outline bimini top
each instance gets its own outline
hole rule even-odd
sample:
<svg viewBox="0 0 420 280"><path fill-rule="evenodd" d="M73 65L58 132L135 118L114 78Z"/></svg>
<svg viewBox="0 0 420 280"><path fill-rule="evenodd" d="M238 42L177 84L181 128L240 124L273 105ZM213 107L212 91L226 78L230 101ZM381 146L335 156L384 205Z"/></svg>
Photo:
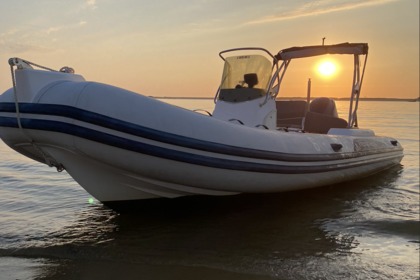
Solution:
<svg viewBox="0 0 420 280"><path fill-rule="evenodd" d="M342 54L365 55L368 53L368 43L340 43L342 44L328 45L320 45L314 46L296 47L288 48L280 51L275 57L276 59L281 60L288 60L296 58L300 58L309 57L328 54Z"/></svg>

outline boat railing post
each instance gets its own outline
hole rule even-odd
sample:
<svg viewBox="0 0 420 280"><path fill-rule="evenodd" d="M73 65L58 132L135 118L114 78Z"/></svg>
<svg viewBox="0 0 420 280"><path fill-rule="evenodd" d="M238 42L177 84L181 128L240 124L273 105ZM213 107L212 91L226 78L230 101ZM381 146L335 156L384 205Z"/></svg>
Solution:
<svg viewBox="0 0 420 280"><path fill-rule="evenodd" d="M307 94L306 105L305 114L309 111L309 107L311 96L311 78L308 79L307 88Z"/></svg>
<svg viewBox="0 0 420 280"><path fill-rule="evenodd" d="M286 71L289 63L290 63L290 60L285 60L287 61L283 61L283 62L279 68L277 69L270 82L268 86L266 97L264 101L260 104L261 108L266 103L268 99L268 95L269 95L274 99L276 98L280 90L280 86ZM277 83L276 90L275 94L271 94L271 89L273 85L275 80L277 80ZM280 73L281 71L281 75Z"/></svg>
<svg viewBox="0 0 420 280"><path fill-rule="evenodd" d="M358 77L358 81L355 94L356 94L356 98L354 112L354 123L355 127L358 127L357 113L359 100L364 76L367 60L367 56L368 54L365 55L365 60L364 60L362 72L361 77L360 74L360 61L359 56L357 56L358 64L358 70L359 74Z"/></svg>
<svg viewBox="0 0 420 280"><path fill-rule="evenodd" d="M214 100L215 105L217 101L217 99L218 98L220 91L221 87L220 85L215 95Z"/></svg>
<svg viewBox="0 0 420 280"><path fill-rule="evenodd" d="M359 59L358 55L354 55L354 62L353 79L353 83L351 92L350 105L349 109L348 126L349 128L353 127L355 115L355 113L353 109L354 102L354 98L356 94L357 90L357 86L359 77Z"/></svg>

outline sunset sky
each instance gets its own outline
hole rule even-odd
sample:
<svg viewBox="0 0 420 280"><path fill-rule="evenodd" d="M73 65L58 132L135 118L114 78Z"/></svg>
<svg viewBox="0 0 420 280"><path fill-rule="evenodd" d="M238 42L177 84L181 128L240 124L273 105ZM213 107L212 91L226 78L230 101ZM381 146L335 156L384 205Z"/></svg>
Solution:
<svg viewBox="0 0 420 280"><path fill-rule="evenodd" d="M419 0L324 0L314 1L292 0L266 0L260 1L238 0L158 0L154 1L134 0L71 0L18 0L0 2L0 93L11 87L10 70L7 60L11 57L18 57L56 69L66 66L71 66L88 80L110 84L147 95L160 96L189 96L212 97L218 88L223 67L222 61L218 56L219 51L230 48L248 46L263 47L275 53L282 49L294 46L321 44L324 36L326 45L347 42L365 42L369 44L370 50L362 93L363 97L382 97L415 98L419 96ZM349 78L341 78L352 65L352 59L344 59L340 56L332 56L338 72L329 77L322 77L316 70L320 58L292 62L286 75L283 96L304 96L307 79L311 78L315 95L349 97L351 83Z"/></svg>

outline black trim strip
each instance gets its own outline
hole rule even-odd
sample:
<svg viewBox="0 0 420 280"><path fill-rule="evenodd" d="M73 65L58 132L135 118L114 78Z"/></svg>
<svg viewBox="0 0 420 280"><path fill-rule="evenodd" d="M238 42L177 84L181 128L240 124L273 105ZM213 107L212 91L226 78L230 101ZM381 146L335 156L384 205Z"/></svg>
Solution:
<svg viewBox="0 0 420 280"><path fill-rule="evenodd" d="M19 107L20 113L50 115L70 118L125 133L144 138L169 144L211 152L223 154L261 159L280 160L296 162L305 161L321 161L326 160L325 157L321 157L308 155L289 155L284 153L272 152L254 149L250 149L190 138L149 128L113 118L100 114L65 105L43 104L21 103ZM15 112L16 108L14 103L0 103L0 112Z"/></svg>
<svg viewBox="0 0 420 280"><path fill-rule="evenodd" d="M321 154L314 155L308 154L291 154L240 147L191 138L162 131L138 125L89 111L66 105L48 104L20 103L19 108L20 113L47 115L65 117L100 126L117 131L148 139L178 146L216 153L250 158L272 160L295 162L317 162L346 159L386 152L395 151L395 149L387 149L349 153ZM0 112L16 113L15 103L9 102L0 103Z"/></svg>
<svg viewBox="0 0 420 280"><path fill-rule="evenodd" d="M72 124L55 121L32 119L21 119L22 126L27 129L31 129L56 132L67 134L127 150L161 158L183 162L198 165L223 169L268 173L298 174L315 173L320 173L351 168L361 166L367 164L362 162L335 164L328 164L320 166L290 166L271 164L266 164L224 159L217 158L189 153L156 146L128 139ZM15 118L0 117L0 126L17 128L18 124ZM380 161L383 159L378 159L375 161Z"/></svg>

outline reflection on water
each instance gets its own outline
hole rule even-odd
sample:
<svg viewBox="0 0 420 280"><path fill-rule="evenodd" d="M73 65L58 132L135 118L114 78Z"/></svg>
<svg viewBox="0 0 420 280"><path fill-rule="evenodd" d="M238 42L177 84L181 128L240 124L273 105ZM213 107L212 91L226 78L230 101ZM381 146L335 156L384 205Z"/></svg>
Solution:
<svg viewBox="0 0 420 280"><path fill-rule="evenodd" d="M49 262L45 259L28 259L12 257L0 257L0 279L13 279L26 280L35 279L36 276L40 275L44 275L45 269L51 265L46 264Z"/></svg>
<svg viewBox="0 0 420 280"><path fill-rule="evenodd" d="M192 269L182 275L194 279L204 272L220 279L243 279L244 274L250 279L263 279L267 277L279 277L283 279L294 279L350 277L356 275L360 269L370 270L369 275L373 277L390 276L403 279L405 275L416 275L413 266L418 250L419 227L415 219L415 203L405 205L406 215L399 220L390 220L386 218L400 212L399 204L387 205L386 201L389 192L395 192L395 183L401 175L400 166L378 177L307 191L265 195L244 195L225 197L189 197L172 200L154 200L138 204L127 213L118 213L100 204L88 205L78 212L74 221L56 231L51 231L39 241L30 246L10 249L0 251L0 256L45 257L54 260L41 271L43 277L51 279L65 275L73 275L78 266L80 275L96 273L94 268L102 267L102 273L114 273L123 269L132 273L133 277L142 272L152 280L157 275L169 277L170 273L180 273L187 267ZM383 266L384 262L389 264L388 270L376 274L374 268ZM390 242L404 243L394 248ZM405 267L405 270L393 269L393 266ZM391 251L405 246L405 251ZM385 250L382 245L389 243Z"/></svg>

